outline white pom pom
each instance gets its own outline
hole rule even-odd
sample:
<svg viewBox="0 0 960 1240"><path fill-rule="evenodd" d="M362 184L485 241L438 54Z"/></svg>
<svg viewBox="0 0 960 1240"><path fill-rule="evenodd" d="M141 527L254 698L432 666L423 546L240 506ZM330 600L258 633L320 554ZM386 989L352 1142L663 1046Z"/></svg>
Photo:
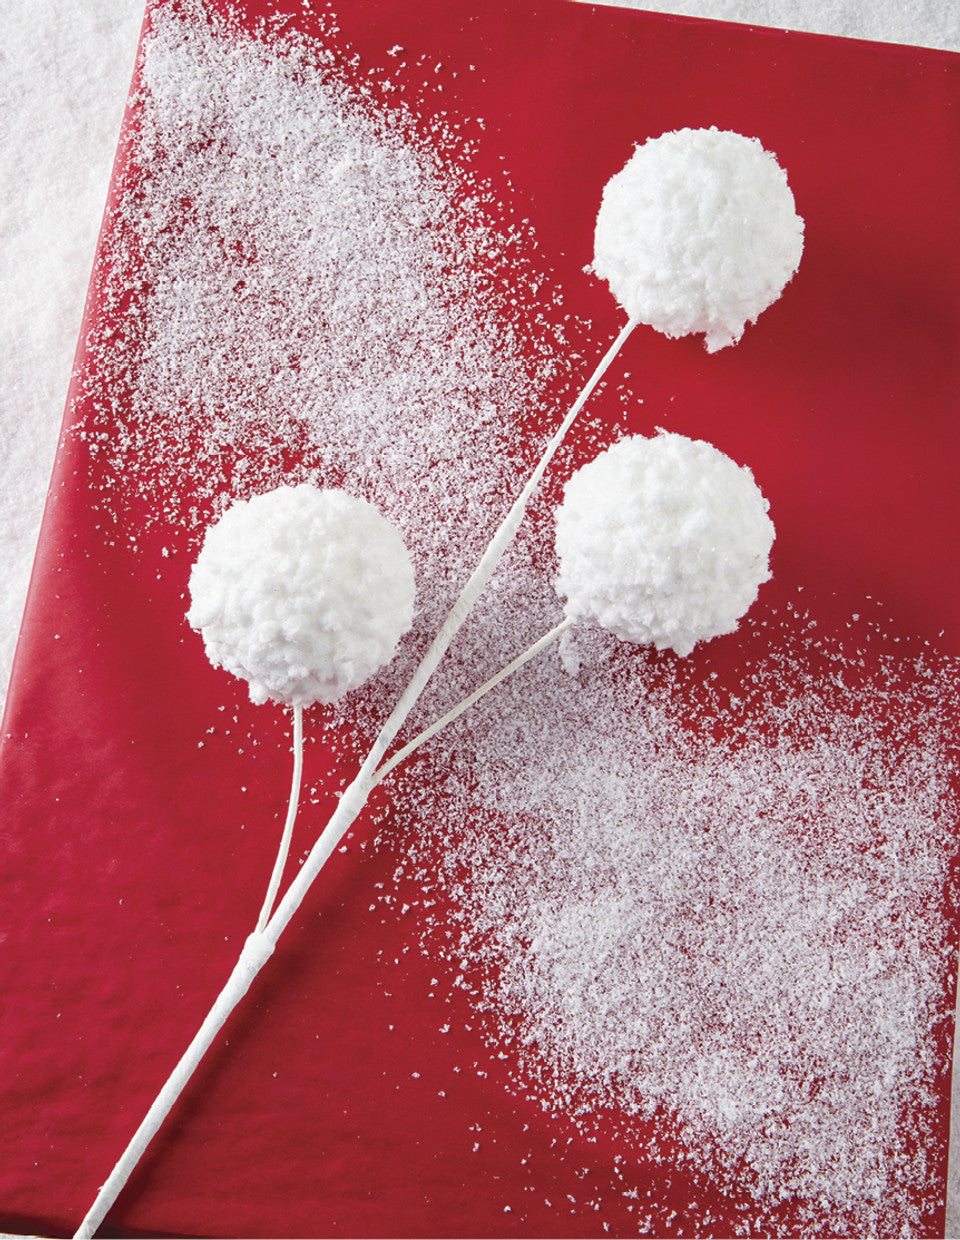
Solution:
<svg viewBox="0 0 960 1240"><path fill-rule="evenodd" d="M800 263L804 229L783 169L757 139L713 128L671 131L640 146L622 170L606 185L596 225L594 271L605 280L631 319L650 325L669 336L705 332L707 350L714 351L739 340L746 325L777 299Z"/></svg>
<svg viewBox="0 0 960 1240"><path fill-rule="evenodd" d="M710 444L662 432L652 439L636 436L623 439L578 471L569 481L556 520L556 546L560 567L555 587L566 600L566 615L604 627L624 640L689 654L696 643L732 631L757 596L759 585L770 577L768 559L775 534L766 502L747 467L740 467Z"/></svg>
<svg viewBox="0 0 960 1240"><path fill-rule="evenodd" d="M190 578L191 607L186 619L202 634L209 661L248 681L253 702L270 699L291 705L332 702L360 684L388 660L413 620L414 572L400 533L370 505L343 492L302 485L278 489L232 505L208 531Z"/></svg>

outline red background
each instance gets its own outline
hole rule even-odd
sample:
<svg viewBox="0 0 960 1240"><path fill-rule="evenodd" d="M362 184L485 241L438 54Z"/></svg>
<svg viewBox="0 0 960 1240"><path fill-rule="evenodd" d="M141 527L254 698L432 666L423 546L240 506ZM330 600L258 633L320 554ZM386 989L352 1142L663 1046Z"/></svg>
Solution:
<svg viewBox="0 0 960 1240"><path fill-rule="evenodd" d="M397 71L386 49L401 44L411 65L422 54L445 65L442 96L423 89L416 108L486 120L477 166L538 231L544 265L558 273L571 311L590 319L598 343L617 332L623 317L604 287L586 274L599 189L642 139L676 127L713 125L755 135L782 160L806 225L806 250L797 279L737 347L708 356L698 340L671 341L638 329L619 363L644 397L632 429L658 426L705 438L752 467L776 515L775 577L765 607L802 595L828 633L881 598L892 630L956 655L960 646L956 527L960 166L960 61L953 55L559 3L407 1L365 0L338 14L343 46L359 51L363 67ZM290 773L283 713L249 706L242 687L210 668L182 619L189 558L159 554L183 535L163 528L144 535L137 555L106 540L95 506L97 470L76 440L65 440L54 479L5 719L0 777L3 1112L0 1227L70 1234L225 979L260 906ZM330 865L108 1218L123 1234L428 1236L632 1234L637 1226L614 1170L612 1136L591 1143L508 1086L509 1067L485 1047L469 1010L416 949L410 924L368 912L374 883L389 879L394 859L354 844ZM698 1191L679 1169L638 1169L663 1213L681 1212L662 1234L696 1231L689 1204ZM330 757L319 740L307 747L307 779L324 785ZM715 1235L738 1226L737 1203L713 1201ZM223 703L239 722L230 735L216 726ZM236 743L245 728L262 739L257 749ZM928 1235L942 1229L942 1211L931 1212Z"/></svg>

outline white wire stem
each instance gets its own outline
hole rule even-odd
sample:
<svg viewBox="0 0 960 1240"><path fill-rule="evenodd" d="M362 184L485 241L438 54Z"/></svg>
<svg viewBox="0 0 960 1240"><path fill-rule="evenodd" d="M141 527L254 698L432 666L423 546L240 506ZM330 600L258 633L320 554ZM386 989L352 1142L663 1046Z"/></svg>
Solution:
<svg viewBox="0 0 960 1240"><path fill-rule="evenodd" d="M92 1206L75 1235L76 1240L86 1240L94 1235L146 1148L192 1075L205 1052L273 950L273 944L255 932L248 938L226 985L221 992L193 1040L151 1106L123 1154L99 1192Z"/></svg>
<svg viewBox="0 0 960 1240"><path fill-rule="evenodd" d="M294 763L290 796L287 815L278 852L263 905L256 926L256 932L262 932L272 911L288 855L297 812L302 778L303 754L303 707L297 704L293 709L293 745Z"/></svg>
<svg viewBox="0 0 960 1240"><path fill-rule="evenodd" d="M589 378L557 430L547 444L535 468L494 535L414 674L407 688L382 728L362 768L361 774L374 770L392 743L443 656L470 612L516 534L528 504L546 469L577 416L638 322L632 319L626 323Z"/></svg>
<svg viewBox="0 0 960 1240"><path fill-rule="evenodd" d="M300 869L264 930L274 943L295 913L320 870L359 813L376 783L376 770L436 668L503 556L518 528L530 499L546 468L575 419L636 325L636 320L630 319L604 355L545 448L537 465L489 544L420 663L406 689L378 734L357 776L345 791L337 808Z"/></svg>
<svg viewBox="0 0 960 1240"><path fill-rule="evenodd" d="M250 936L228 981L200 1029L160 1092L110 1176L99 1192L96 1200L75 1237L92 1237L145 1150L227 1017L245 993L262 964L274 949L261 935L274 903L289 852L302 782L303 746L302 705L293 707L292 747L293 751L293 771L288 809L280 844L255 932Z"/></svg>
<svg viewBox="0 0 960 1240"><path fill-rule="evenodd" d="M441 717L406 744L378 768L374 774L374 787L378 784L418 748L455 720L486 694L540 653L564 634L574 623L573 619L567 617Z"/></svg>
<svg viewBox="0 0 960 1240"><path fill-rule="evenodd" d="M334 812L271 917L248 938L237 964L199 1031L158 1096L88 1212L73 1240L87 1240L94 1235L143 1153L229 1015L273 951L278 938L297 911L316 876L361 811L377 781L378 766L513 539L531 497L549 463L575 419L636 325L636 320L629 320L609 347L544 450L538 464L502 522L413 675L411 681L381 729L355 779L344 792Z"/></svg>

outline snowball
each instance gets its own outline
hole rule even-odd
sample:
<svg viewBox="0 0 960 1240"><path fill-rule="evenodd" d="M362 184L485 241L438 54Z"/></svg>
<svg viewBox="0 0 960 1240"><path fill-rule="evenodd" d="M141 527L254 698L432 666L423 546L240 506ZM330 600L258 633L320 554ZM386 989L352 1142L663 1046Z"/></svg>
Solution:
<svg viewBox="0 0 960 1240"><path fill-rule="evenodd" d="M741 467L710 444L663 431L653 438L639 436L624 438L581 469L568 481L556 521L556 548L561 568L555 586L566 601L566 615L609 629L621 639L688 654L697 642L733 631L757 595L759 585L770 577L768 558L775 534L766 502L747 467Z"/></svg>
<svg viewBox="0 0 960 1240"><path fill-rule="evenodd" d="M624 168L607 183L596 223L594 272L605 280L629 316L673 337L703 331L709 352L739 341L745 326L777 299L799 265L803 246L803 220L798 216L785 173L757 139L714 128L674 130L639 146Z"/></svg>
<svg viewBox="0 0 960 1240"><path fill-rule="evenodd" d="M399 532L368 503L343 492L300 485L278 489L232 505L208 531L191 574L189 624L201 632L210 662L249 682L251 700L260 703L269 698L292 706L333 701L359 685L388 660L413 621L414 577L410 559Z"/></svg>

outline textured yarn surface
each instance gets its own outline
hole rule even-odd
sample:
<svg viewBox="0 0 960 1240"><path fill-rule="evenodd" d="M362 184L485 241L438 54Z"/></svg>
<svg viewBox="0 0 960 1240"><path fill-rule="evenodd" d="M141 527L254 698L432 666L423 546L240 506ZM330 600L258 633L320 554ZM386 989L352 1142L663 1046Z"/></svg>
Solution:
<svg viewBox="0 0 960 1240"><path fill-rule="evenodd" d="M712 128L675 130L645 142L606 186L596 225L594 271L609 282L611 290L631 317L673 337L703 332L708 352L738 342L746 325L777 299L800 263L804 229L783 169L757 139Z"/></svg>
<svg viewBox="0 0 960 1240"><path fill-rule="evenodd" d="M189 623L202 633L210 662L248 681L253 702L269 699L292 705L332 702L363 682L392 656L401 637L412 624L414 586L413 567L399 533L368 503L337 490L323 490L305 484L276 490L233 505L208 531L191 576Z"/></svg>
<svg viewBox="0 0 960 1240"><path fill-rule="evenodd" d="M709 444L663 432L650 440L642 436L626 437L577 472L566 487L563 503L557 514L556 545L561 565L555 586L566 599L566 615L600 625L624 640L689 654L696 643L732 631L757 596L759 585L769 578L768 558L775 534L766 503L751 474Z"/></svg>

